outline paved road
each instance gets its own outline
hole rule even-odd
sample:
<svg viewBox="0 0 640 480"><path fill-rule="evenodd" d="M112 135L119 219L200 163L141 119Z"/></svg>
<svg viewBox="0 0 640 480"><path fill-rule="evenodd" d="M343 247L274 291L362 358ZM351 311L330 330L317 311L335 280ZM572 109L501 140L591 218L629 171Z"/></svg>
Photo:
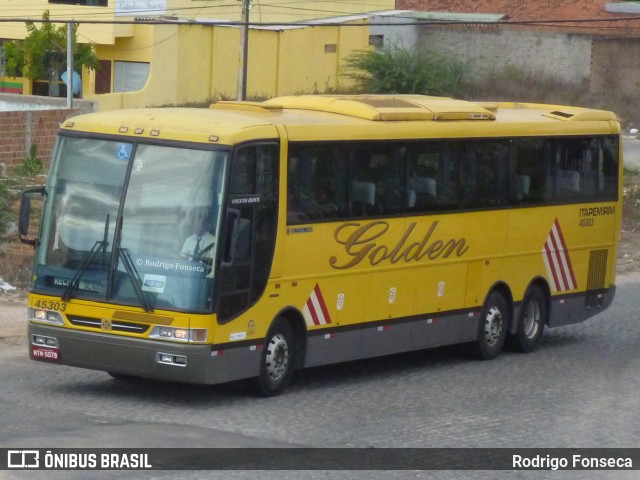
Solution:
<svg viewBox="0 0 640 480"><path fill-rule="evenodd" d="M130 383L116 381L102 373L29 362L24 339L10 338L0 344L0 448L55 447L276 447L280 446L345 447L631 447L640 446L640 329L638 324L640 275L619 278L619 293L611 309L583 324L545 331L540 350L528 355L506 352L494 361L481 362L468 359L460 346L308 370L296 376L290 389L282 396L264 400L252 396L240 385L209 387L176 385L150 382ZM549 472L345 472L265 472L259 478L456 478L550 478ZM124 478L192 479L201 478L256 478L255 472L149 472L127 474ZM638 478L637 472L561 472L560 478ZM27 478L88 478L64 472L23 475L12 472L0 472L0 479ZM123 478L118 472L92 472L91 478Z"/></svg>
<svg viewBox="0 0 640 480"><path fill-rule="evenodd" d="M103 373L39 364L27 360L23 299L14 295L0 295L0 448L125 447L279 447L284 446L349 447L640 447L640 313L640 275L619 277L619 292L612 309L582 324L545 332L540 350L528 355L506 352L491 363L468 360L460 346L308 370L297 375L290 389L281 397L266 400L253 397L240 385L208 387L175 385L149 382L127 383L115 381ZM335 478L537 479L542 478L589 479L636 479L636 472L511 472L260 472L260 479ZM91 478L190 479L211 478L256 478L256 472L151 472L141 473L91 472ZM88 479L87 475L63 472L0 472L1 479ZM640 168L640 140L624 139L625 165Z"/></svg>
<svg viewBox="0 0 640 480"><path fill-rule="evenodd" d="M635 137L628 137L623 139L623 155L625 166L628 168L632 168L640 170L640 140Z"/></svg>

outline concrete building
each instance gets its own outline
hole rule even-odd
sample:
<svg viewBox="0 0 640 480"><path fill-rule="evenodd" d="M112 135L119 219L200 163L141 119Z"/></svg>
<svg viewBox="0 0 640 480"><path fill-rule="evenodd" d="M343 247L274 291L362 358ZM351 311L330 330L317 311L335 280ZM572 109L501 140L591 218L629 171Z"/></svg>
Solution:
<svg viewBox="0 0 640 480"><path fill-rule="evenodd" d="M424 23L420 26L417 43L420 48L451 53L468 64L478 76L510 66L536 74L543 74L587 86L591 94L597 95L614 91L619 95L636 98L640 93L640 2L596 0L550 0L543 2L527 2L519 0L397 0L396 8L414 10ZM463 22L456 24L448 23L444 20Z"/></svg>

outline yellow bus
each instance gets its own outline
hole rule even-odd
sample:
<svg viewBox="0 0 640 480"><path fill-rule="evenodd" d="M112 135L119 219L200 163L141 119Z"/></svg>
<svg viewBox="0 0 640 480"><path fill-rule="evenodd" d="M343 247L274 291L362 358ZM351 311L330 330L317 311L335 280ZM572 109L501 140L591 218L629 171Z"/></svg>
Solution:
<svg viewBox="0 0 640 480"><path fill-rule="evenodd" d="M612 112L565 106L515 103L481 103L414 95L308 96L281 97L262 102L221 102L208 109L147 109L86 114L70 119L61 126L46 186L24 193L20 218L21 239L36 245L33 280L29 296L29 350L33 360L105 371L117 378L141 377L206 384L252 378L261 394L276 395L286 387L295 369L466 342L480 359L494 358L507 342L524 353L536 348L544 328L578 323L610 306L615 292L615 268L622 209L620 125ZM43 195L41 223L29 231L30 201Z"/></svg>

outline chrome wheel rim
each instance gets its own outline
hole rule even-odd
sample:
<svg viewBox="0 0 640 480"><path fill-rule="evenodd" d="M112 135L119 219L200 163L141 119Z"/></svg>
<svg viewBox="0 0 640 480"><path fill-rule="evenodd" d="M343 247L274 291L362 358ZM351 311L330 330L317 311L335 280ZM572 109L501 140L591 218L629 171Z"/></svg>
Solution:
<svg viewBox="0 0 640 480"><path fill-rule="evenodd" d="M539 327L541 319L541 312L540 305L535 301L530 301L527 306L524 312L523 327L523 332L527 338L533 338L537 334Z"/></svg>
<svg viewBox="0 0 640 480"><path fill-rule="evenodd" d="M265 370L268 378L271 384L274 385L280 382L285 377L290 361L288 344L286 338L283 334L279 333L272 337L267 347L267 351L265 357Z"/></svg>
<svg viewBox="0 0 640 480"><path fill-rule="evenodd" d="M489 347L495 346L498 342L501 336L503 327L503 318L499 308L494 306L489 309L484 321L484 335L486 343Z"/></svg>

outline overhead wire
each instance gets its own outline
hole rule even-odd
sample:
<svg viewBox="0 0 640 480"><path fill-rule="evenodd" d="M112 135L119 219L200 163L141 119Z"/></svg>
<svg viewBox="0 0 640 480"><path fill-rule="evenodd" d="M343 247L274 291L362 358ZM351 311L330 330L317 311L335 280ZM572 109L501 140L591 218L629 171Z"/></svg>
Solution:
<svg viewBox="0 0 640 480"><path fill-rule="evenodd" d="M154 42L150 44L137 47L133 48L119 48L119 50L129 52L134 51L138 51L152 48L165 42L171 39L179 34L185 26L186 27L190 25L186 23L181 23L176 31L169 35L163 39ZM97 43L85 35L79 33L78 35L81 36L87 40L92 43ZM206 8L206 5L201 7L198 13L204 8ZM210 3L211 0L207 0L206 3Z"/></svg>
<svg viewBox="0 0 640 480"><path fill-rule="evenodd" d="M626 18L606 19L595 18L585 19L571 19L555 20L551 19L523 21L492 21L488 22L482 21L454 20L415 20L408 19L404 22L390 23L377 21L369 22L368 25L393 27L398 26L460 25L471 26L475 25L484 26L520 26L529 25L552 26L566 26L605 23L614 23L640 21L640 15ZM66 23L89 24L152 24L156 25L171 24L198 25L242 25L242 21L218 19L201 19L196 21L184 20L173 20L169 18L138 18L131 20L90 20L73 18L68 20L59 18L53 19L12 18L0 17L0 23L22 23L26 22L39 23ZM363 26L359 24L352 24L341 21L332 21L325 19L309 19L302 22L261 22L249 21L250 26L263 26L267 27L284 26L317 26L321 25L332 26ZM376 16L369 12L368 16Z"/></svg>
<svg viewBox="0 0 640 480"><path fill-rule="evenodd" d="M69 6L68 8L64 7L57 8L53 11L49 10L49 18L59 20L55 23L63 23L72 19L87 17L102 17L109 18L117 16L114 9L105 9L105 11L99 11L104 7L96 7L91 11L84 13L78 10L77 6ZM226 8L233 9L237 9L237 3L228 3L215 5L211 5L211 0L206 0L205 5L182 7L171 9L172 12L183 12L195 11L200 12L206 9L221 9ZM15 15L0 15L0 19L5 20L13 19L18 22L29 21L35 22L42 21L43 10L39 7L38 11L33 13L33 19L31 15L19 17ZM159 14L161 9L157 8L150 8L146 9L137 9L134 16L154 13ZM20 6L21 11L24 6L24 4ZM162 9L164 13L167 9Z"/></svg>
<svg viewBox="0 0 640 480"><path fill-rule="evenodd" d="M217 25L221 23L232 26L242 25L242 21L219 18L196 18L204 12L208 15L226 13L238 14L238 2L212 3L212 0L206 0L203 5L179 7L170 9L171 13L180 14L193 14L187 19L172 19L165 10L161 15L158 8L137 10L126 16L134 19L118 19L113 8L102 12L97 11L100 7L94 7L89 13L78 12L77 5L67 8L57 8L49 14L49 20L42 19L42 13L38 13L37 18L0 15L0 23L63 23L90 24L152 24L157 25L170 23L208 25ZM552 26L560 28L593 25L603 29L623 29L628 27L613 26L622 22L634 22L640 20L640 16L629 15L612 18L583 18L561 19L555 18L528 20L504 20L487 22L479 20L457 20L421 19L406 15L394 15L395 19L405 19L392 24L382 21L370 20L367 25L376 26L452 26L459 25L474 26L521 26L534 25L547 27ZM320 23L326 26L361 26L361 24L351 24L325 17L317 18L309 18L309 13L320 15L356 16L360 15L375 17L376 11L359 13L295 6L309 3L298 0L284 1L276 3L265 3L255 0L259 9L261 18L282 13L269 12L270 9L282 9L301 12L300 16L305 19L297 21L261 21L249 20L249 27L266 27L315 26ZM342 2L352 7L372 5L356 0ZM21 8L37 8L36 4L22 4Z"/></svg>
<svg viewBox="0 0 640 480"><path fill-rule="evenodd" d="M78 18L85 16L96 17L96 12L80 14L74 9L72 18L65 18L60 15L50 15L48 20L41 18L20 18L0 16L0 23L54 23L58 24L71 23L80 25L101 24L113 25L122 24L147 25L177 25L178 29L166 37L147 45L121 50L134 51L148 49L161 44L178 35L183 29L193 25L204 26L211 25L240 26L242 21L215 19L197 19L196 17L204 11L213 8L220 12L222 8L231 8L237 13L237 3L231 3L212 5L210 0L206 0L204 5L171 9L174 13L196 12L189 20L180 19L176 20L166 16L156 18L144 16L145 10L137 11L133 20L116 20L113 9L103 14L108 20ZM633 22L640 21L640 16L630 16L611 18L542 19L536 20L506 20L486 22L480 21L423 19L402 15L393 15L397 19L404 19L404 21L390 23L382 21L370 21L365 25L370 26L399 27L404 26L480 26L489 27L512 26L536 26L562 28L577 28L597 25L600 30L629 30L629 26L616 26L621 22ZM309 19L307 14L304 21L288 22L279 22L249 21L249 27L273 27L336 26L347 27L364 25L360 23L347 23L324 18ZM275 7L322 14L332 13L344 16L355 16L360 15L375 17L377 12L349 13L290 6L300 3L299 1L283 2L279 4L262 4L257 0L262 15L268 15L261 8ZM98 43L81 33L77 34L92 43ZM158 12L156 8L145 13ZM359 5L355 2L348 2L352 5Z"/></svg>
<svg viewBox="0 0 640 480"><path fill-rule="evenodd" d="M362 14L375 15L372 11L360 13L341 10L316 8L295 5L309 5L309 1L295 0L284 0L272 3L263 3L259 0L256 0L263 16L279 14L269 12L270 9L281 9L301 12L300 17L307 20L292 22L250 22L250 25L281 26L297 25L317 21L317 19L309 19L309 13L321 15L328 14L345 16ZM639 20L637 16L612 18L544 19L493 22L446 20L417 20L413 19L408 22L413 25L454 25L458 24L471 25L543 25L548 24L557 25L571 23L585 24L590 23L619 22ZM110 18L115 15L115 9L106 7L93 6L90 12L82 13L78 11L78 5L55 4L54 10L49 10L50 20L54 23L67 23L73 20L77 23L103 23L96 21L81 20L86 17L99 17ZM177 7L169 9L173 12L180 13L211 11L219 13L225 10L238 14L239 2L231 0L227 3L212 4L210 0L206 0L204 5ZM19 10L37 9L32 19L30 15L20 17L5 15L0 15L0 22L42 22L42 4L36 3L20 3ZM358 7L371 9L371 3L363 0L344 0L339 3L354 10ZM160 12L158 8L135 10L135 17ZM139 23L134 20L108 20L104 23ZM331 3L335 6L335 2L325 2L321 0L315 4ZM403 26L402 22L393 25ZM330 23L322 22L326 25L335 25ZM297 16L290 12L288 16ZM147 23L154 23L151 18ZM401 15L400 18L408 18ZM104 8L104 12L99 11Z"/></svg>

